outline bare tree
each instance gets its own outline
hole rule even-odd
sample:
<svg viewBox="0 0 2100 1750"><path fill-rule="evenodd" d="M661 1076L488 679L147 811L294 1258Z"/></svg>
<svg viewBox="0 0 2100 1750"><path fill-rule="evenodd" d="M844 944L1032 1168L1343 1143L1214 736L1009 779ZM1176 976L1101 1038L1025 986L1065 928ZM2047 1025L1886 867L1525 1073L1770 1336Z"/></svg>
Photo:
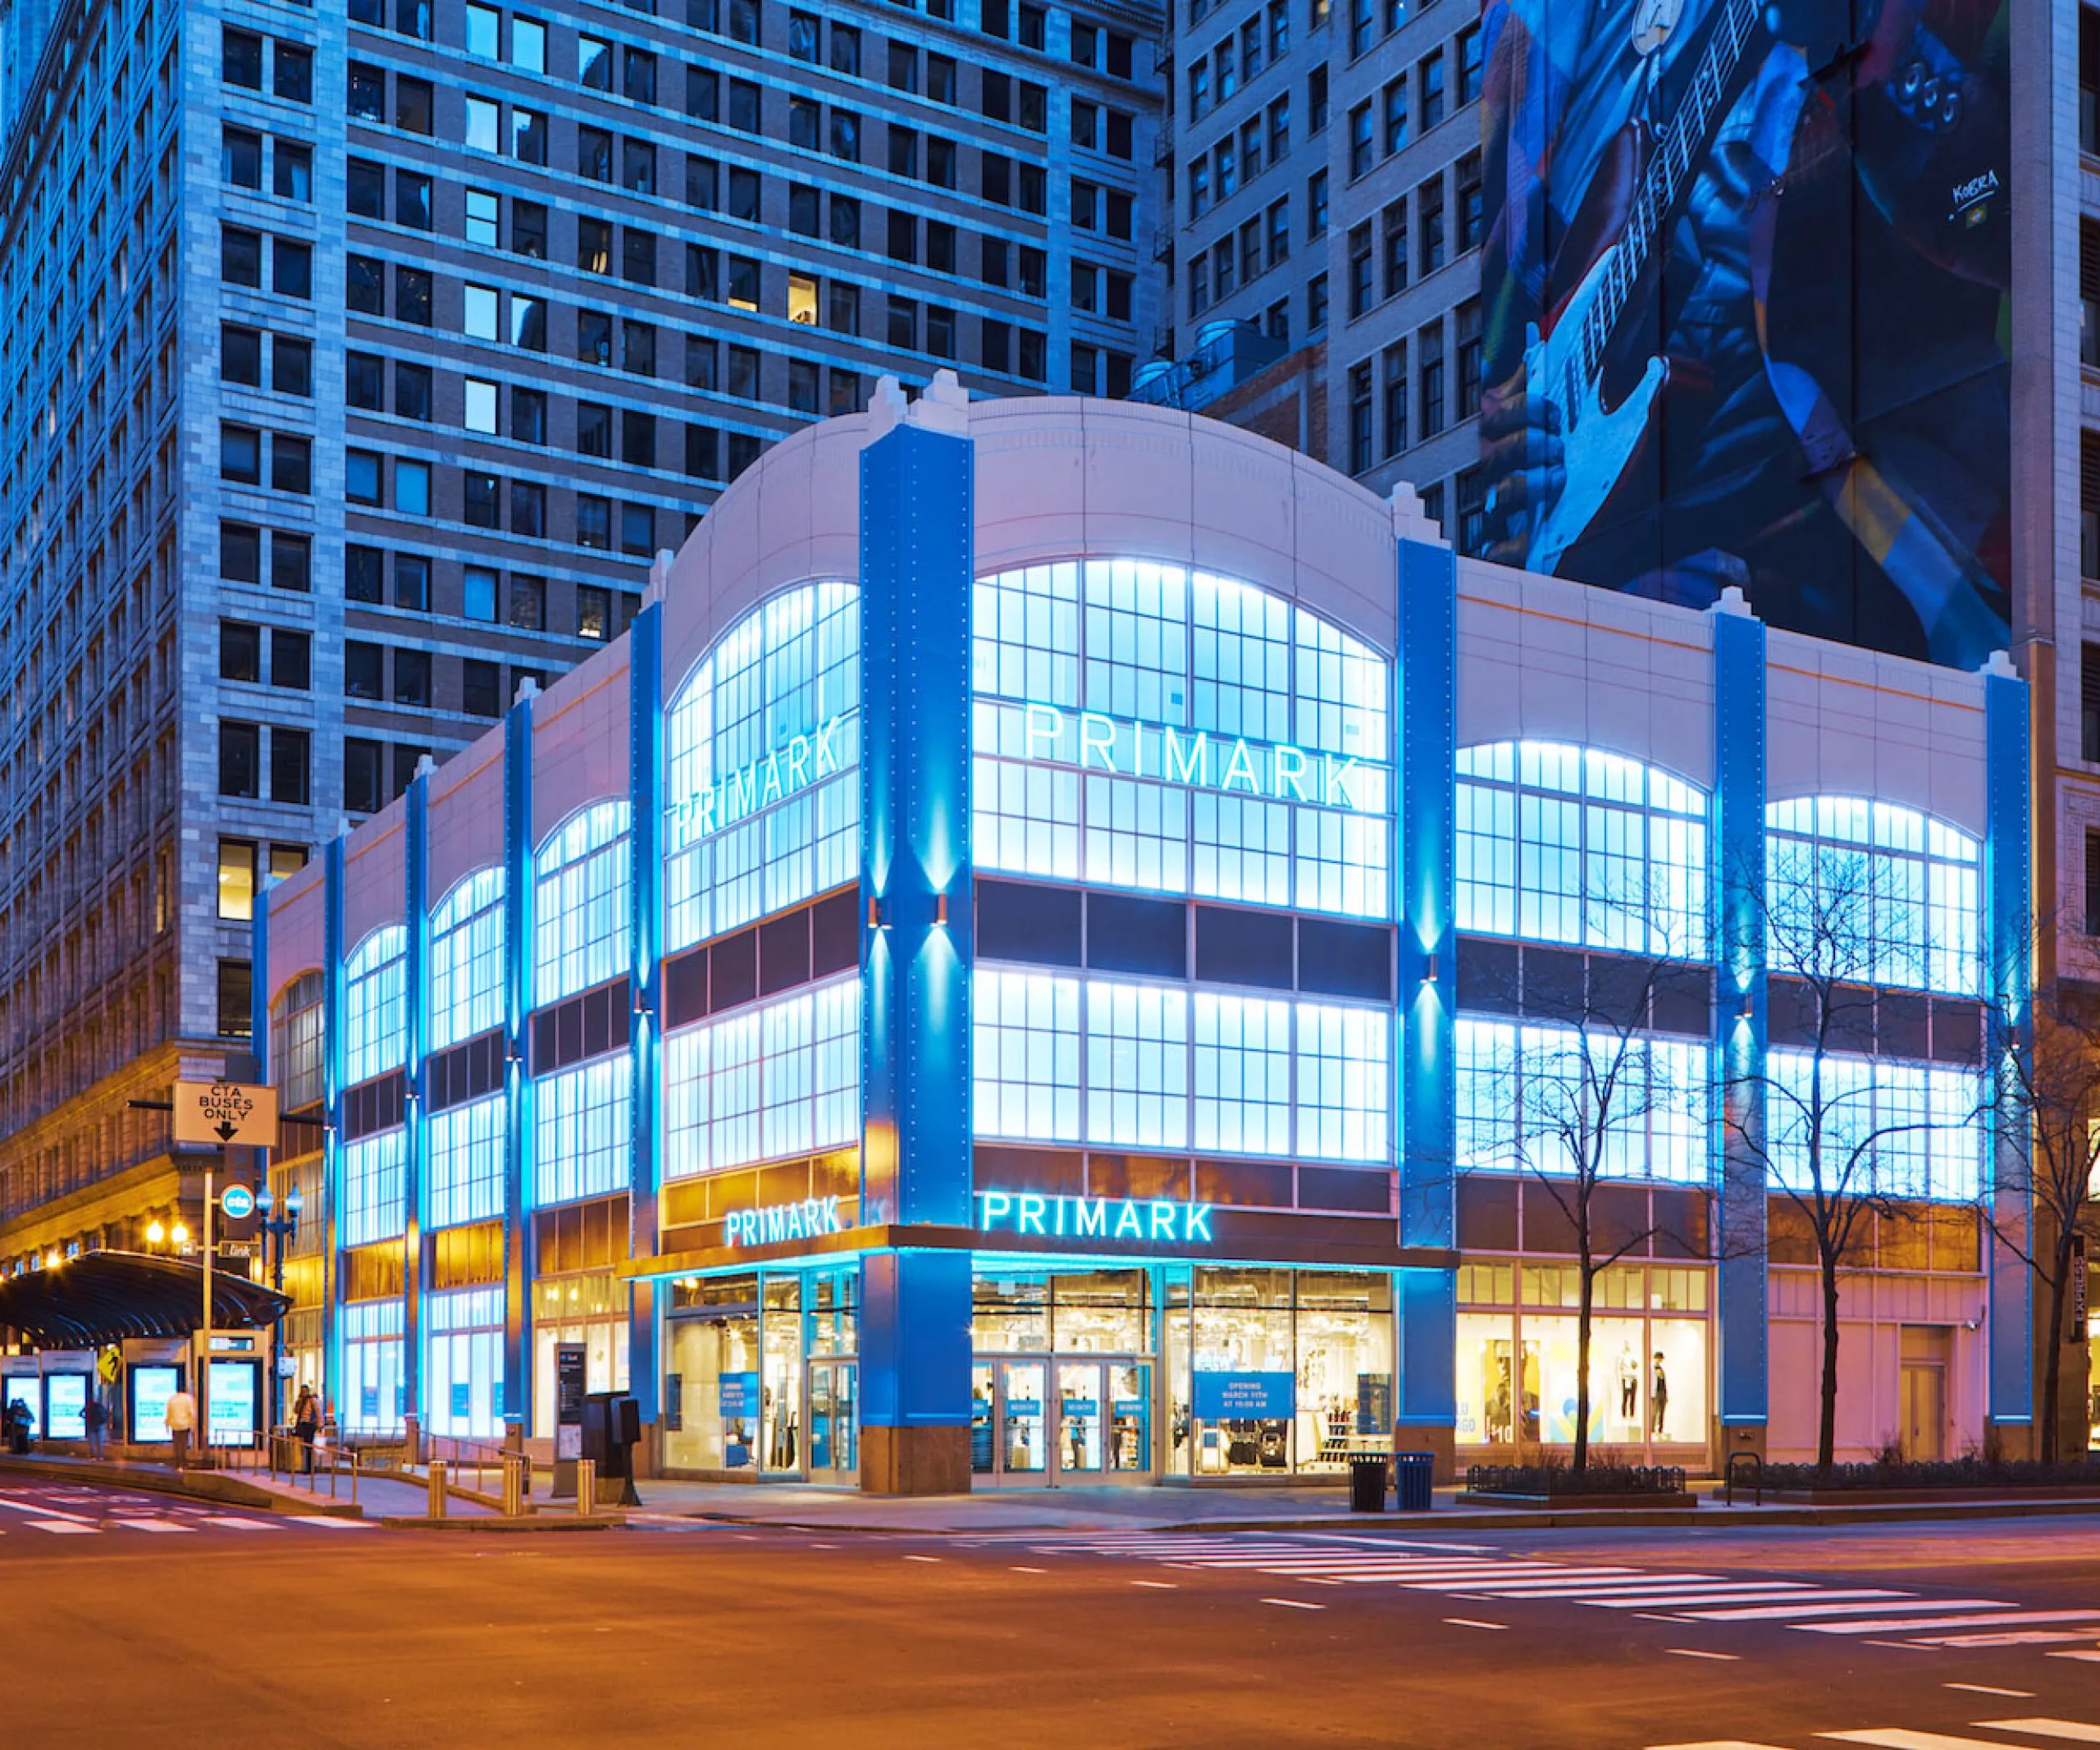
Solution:
<svg viewBox="0 0 2100 1750"><path fill-rule="evenodd" d="M1573 1238L1577 1269L1577 1387L1572 1469L1582 1473L1589 1461L1594 1313L1598 1279L1626 1257L1645 1246L1655 1228L1646 1222L1630 1228L1608 1218L1606 1187L1648 1180L1647 1132L1655 1115L1696 1112L1702 1129L1709 1077L1703 1066L1695 1073L1679 1072L1654 1037L1658 997L1683 990L1687 980L1697 980L1703 1017L1705 975L1667 952L1590 953L1564 989L1523 991L1511 1048L1485 1072L1488 1116L1522 1171L1557 1206ZM1591 895L1585 902L1593 935L1655 946L1665 944L1671 908Z"/></svg>
<svg viewBox="0 0 2100 1750"><path fill-rule="evenodd" d="M1750 883L1764 934L1774 1005L1792 1009L1784 1033L1799 1043L1769 1049L1763 1071L1729 1079L1723 1107L1737 1160L1799 1211L1811 1234L1820 1277L1823 1336L1816 1466L1826 1472L1833 1462L1838 1374L1840 1273L1874 1221L1911 1219L1920 1190L1907 1172L1920 1133L1974 1122L1977 1113L1882 1113L1870 1053L1882 950L1874 912L1874 864L1864 849L1775 840L1764 880ZM1763 1124L1747 1123L1743 1093L1763 1095Z"/></svg>
<svg viewBox="0 0 2100 1750"><path fill-rule="evenodd" d="M2038 994L2034 1004L2032 1039L2018 1048L1993 1052L2000 1109L2016 1143L2001 1169L2000 1185L2019 1193L2030 1218L2016 1223L2002 1220L1988 1196L1981 1204L1992 1236L2025 1262L2047 1295L2048 1307L2038 1455L2048 1461L2059 1458L2065 1314L2075 1272L2084 1267L2076 1250L2079 1222L2092 1194L2100 1160L2100 1017L2071 1002L2060 989ZM2076 1445L2083 1451L2086 1437L2081 1427Z"/></svg>

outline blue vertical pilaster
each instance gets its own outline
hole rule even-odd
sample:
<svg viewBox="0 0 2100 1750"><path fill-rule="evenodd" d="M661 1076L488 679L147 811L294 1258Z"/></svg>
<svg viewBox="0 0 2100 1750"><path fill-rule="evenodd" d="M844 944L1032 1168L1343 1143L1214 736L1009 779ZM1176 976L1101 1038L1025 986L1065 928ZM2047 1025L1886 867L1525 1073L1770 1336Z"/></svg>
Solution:
<svg viewBox="0 0 2100 1750"><path fill-rule="evenodd" d="M531 1384L528 1275L531 1231L527 1186L532 1105L527 1059L527 1025L530 1010L530 957L532 711L529 692L514 702L504 720L504 915L505 1132L504 1171L504 1291L505 1324L503 1410L504 1423L529 1428Z"/></svg>
<svg viewBox="0 0 2100 1750"><path fill-rule="evenodd" d="M270 900L269 887L259 887L252 910L250 953L251 966L251 1053L254 1059L256 1079L263 1085L271 1085L273 1070L269 1059L269 995L267 916Z"/></svg>
<svg viewBox="0 0 2100 1750"><path fill-rule="evenodd" d="M322 1195L321 1199L322 1346L326 1396L332 1400L341 1391L345 1378L340 1344L340 1213L343 1190L341 1124L345 1064L344 1030L345 954L344 911L345 845L340 835L323 848L323 907L324 916Z"/></svg>
<svg viewBox="0 0 2100 1750"><path fill-rule="evenodd" d="M861 481L862 601L861 802L863 924L864 1221L964 1227L971 1221L970 971L972 956L970 615L972 579L974 500L971 444L962 434L934 427L950 409L924 401L862 453ZM906 1250L870 1257L865 1269L862 1324L864 1424L880 1430L967 1427L970 1411L970 1254Z"/></svg>
<svg viewBox="0 0 2100 1750"><path fill-rule="evenodd" d="M1401 1039L1400 1241L1405 1246L1450 1250L1456 1245L1455 1148L1455 931L1456 578L1454 555L1448 546L1405 538L1397 546L1399 652L1397 675L1400 766L1395 804L1398 828L1399 1007ZM1453 1428L1455 1422L1455 1271L1419 1268L1400 1273L1401 1350L1395 1422L1401 1427Z"/></svg>
<svg viewBox="0 0 2100 1750"><path fill-rule="evenodd" d="M1985 669L1986 801L1984 945L1989 1039L1986 1072L1997 1085L2006 1054L2030 1043L2030 706L2027 687L1999 653ZM2011 1240L2030 1249L2033 1210L2025 1122L2017 1113L1993 1103L1992 1127L1989 1255L1989 1420L1998 1424L2030 1424L2034 1419L2033 1287L2030 1271Z"/></svg>
<svg viewBox="0 0 2100 1750"><path fill-rule="evenodd" d="M1719 1204L1719 1414L1723 1427L1762 1427L1769 1415L1767 1210L1764 1142L1767 971L1765 934L1766 639L1764 624L1729 599L1709 615L1713 631L1714 774L1710 878L1714 902L1713 1049L1717 1084L1711 1137Z"/></svg>
<svg viewBox="0 0 2100 1750"><path fill-rule="evenodd" d="M427 1058L431 1038L429 994L428 817L429 776L427 766L418 771L406 792L404 818L405 989L408 1113L404 1139L404 1307L403 1396L407 1410L427 1427L427 1407L422 1402L422 1339L427 1273L423 1255L424 1186L428 1147Z"/></svg>
<svg viewBox="0 0 2100 1750"><path fill-rule="evenodd" d="M634 618L629 636L632 957L634 998L632 1027L632 1135L630 1199L630 1257L654 1256L659 1244L657 1139L660 1098L662 788L661 604L653 600ZM657 1419L658 1377L655 1284L641 1281L630 1289L629 1387L645 1422Z"/></svg>

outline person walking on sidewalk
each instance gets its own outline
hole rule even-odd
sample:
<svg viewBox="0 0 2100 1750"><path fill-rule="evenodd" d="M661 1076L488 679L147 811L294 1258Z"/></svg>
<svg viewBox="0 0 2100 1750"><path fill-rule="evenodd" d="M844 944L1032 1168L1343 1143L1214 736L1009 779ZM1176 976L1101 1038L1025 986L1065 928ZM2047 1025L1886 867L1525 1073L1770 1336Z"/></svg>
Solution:
<svg viewBox="0 0 2100 1750"><path fill-rule="evenodd" d="M99 1460L104 1457L104 1435L108 1417L108 1413L98 1391L91 1391L84 1406L83 1421L90 1460Z"/></svg>
<svg viewBox="0 0 2100 1750"><path fill-rule="evenodd" d="M314 1446L321 1423L320 1400L309 1383L303 1383L294 1408L293 1420L294 1437L303 1449L303 1473L310 1476L313 1471Z"/></svg>
<svg viewBox="0 0 2100 1750"><path fill-rule="evenodd" d="M172 1444L172 1464L178 1471L187 1468L191 1436L196 1427L196 1400L187 1389L180 1387L169 1396L164 1410L164 1421Z"/></svg>

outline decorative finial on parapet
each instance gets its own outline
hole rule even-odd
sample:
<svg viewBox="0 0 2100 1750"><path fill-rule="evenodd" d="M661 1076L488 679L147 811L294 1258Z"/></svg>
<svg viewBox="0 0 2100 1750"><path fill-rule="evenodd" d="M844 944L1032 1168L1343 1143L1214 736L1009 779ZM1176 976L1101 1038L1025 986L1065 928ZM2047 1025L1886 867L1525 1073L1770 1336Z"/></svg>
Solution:
<svg viewBox="0 0 2100 1750"><path fill-rule="evenodd" d="M1751 617L1755 617L1745 592L1738 585L1725 586L1710 611Z"/></svg>
<svg viewBox="0 0 2100 1750"><path fill-rule="evenodd" d="M917 400L911 405L906 416L915 426L958 436L966 436L968 418L968 395L955 371L947 368L938 370Z"/></svg>
<svg viewBox="0 0 2100 1750"><path fill-rule="evenodd" d="M1420 495L1410 482L1395 482L1389 497L1394 534L1397 539L1448 546L1440 524L1427 515Z"/></svg>
<svg viewBox="0 0 2100 1750"><path fill-rule="evenodd" d="M436 763L432 754L426 751L418 756L415 769L415 777L426 778L434 774L436 769Z"/></svg>
<svg viewBox="0 0 2100 1750"><path fill-rule="evenodd" d="M2007 651L2002 649L1993 650L1979 670L1985 674L2011 679L2020 679L2019 673Z"/></svg>
<svg viewBox="0 0 2100 1750"><path fill-rule="evenodd" d="M652 561L642 600L645 607L662 601L666 594L675 555L669 548L659 549Z"/></svg>
<svg viewBox="0 0 2100 1750"><path fill-rule="evenodd" d="M525 701L536 697L540 690L538 682L533 676L528 674L519 677L514 691L514 702Z"/></svg>
<svg viewBox="0 0 2100 1750"><path fill-rule="evenodd" d="M870 399L868 436L870 442L883 436L905 418L908 403L898 378L892 373L880 376Z"/></svg>

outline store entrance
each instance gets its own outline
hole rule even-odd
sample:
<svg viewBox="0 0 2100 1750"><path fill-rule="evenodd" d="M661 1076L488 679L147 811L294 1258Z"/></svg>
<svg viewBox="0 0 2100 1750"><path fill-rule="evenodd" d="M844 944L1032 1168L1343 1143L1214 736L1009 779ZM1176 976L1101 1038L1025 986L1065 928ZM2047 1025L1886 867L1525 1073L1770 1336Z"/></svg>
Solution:
<svg viewBox="0 0 2100 1750"><path fill-rule="evenodd" d="M851 1484L857 1480L857 1442L858 1430L857 1362L851 1360L818 1360L809 1363L806 1401L808 1405L808 1468L811 1482Z"/></svg>
<svg viewBox="0 0 2100 1750"><path fill-rule="evenodd" d="M1048 1485L1148 1480L1153 1473L1152 1366L1147 1359L1089 1356L979 1360L972 1369L972 1466L974 1476L991 1484Z"/></svg>

